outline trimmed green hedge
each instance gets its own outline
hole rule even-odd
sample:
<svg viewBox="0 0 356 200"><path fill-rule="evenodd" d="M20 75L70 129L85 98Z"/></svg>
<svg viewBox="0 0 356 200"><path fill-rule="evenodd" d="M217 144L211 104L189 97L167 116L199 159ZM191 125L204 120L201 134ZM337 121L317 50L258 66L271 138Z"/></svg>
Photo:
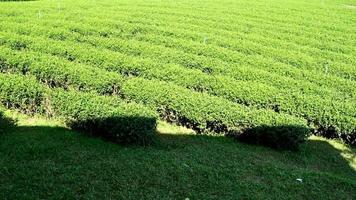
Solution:
<svg viewBox="0 0 356 200"><path fill-rule="evenodd" d="M15 108L28 114L39 113L45 113L49 116L60 117L64 119L68 126L74 129L87 132L96 135L104 137L118 143L132 143L144 145L149 144L154 138L156 126L156 116L155 112L150 110L144 106L132 103L125 103L114 97L99 96L95 94L77 92L60 90L61 89L50 90L36 81L36 79L24 76L5 74L0 74L0 103L9 108Z"/></svg>
<svg viewBox="0 0 356 200"><path fill-rule="evenodd" d="M278 114L270 110L264 110L245 107L225 100L202 93L191 92L187 89L180 88L172 84L159 81L153 81L137 78L133 78L123 85L122 92L126 98L149 105L157 108L162 118L166 120L187 126L194 129L199 132L209 132L222 133L231 136L236 137L242 141L263 145L278 149L282 149L297 150L301 144L305 142L310 132L305 120L284 114ZM269 129L258 127L270 127Z"/></svg>
<svg viewBox="0 0 356 200"><path fill-rule="evenodd" d="M180 87L173 84L160 81L148 80L140 78L131 78L122 86L122 93L124 97L156 108L164 119L193 128L199 132L211 132L228 134L232 133L241 134L245 128L253 127L266 124L271 126L286 125L298 125L307 127L305 120L285 114L274 113L274 111L265 109L257 109L240 105L221 98L208 95L209 94L194 92Z"/></svg>
<svg viewBox="0 0 356 200"><path fill-rule="evenodd" d="M13 103L6 106L11 107L15 107L20 109L29 107L34 108L33 112L38 111L46 113L50 116L59 116L63 117L68 125L75 129L84 131L107 138L113 141L121 143L132 143L147 144L152 141L154 135L155 125L155 115L153 111L137 104L121 102L116 97L103 96L99 96L95 94L70 91L65 91L61 89L57 89L49 90L39 83L33 78L28 78L24 76L0 74L0 87L2 94L5 103L12 99ZM275 126L287 125L307 127L304 120L283 114L279 114L269 110L262 110L245 107L217 97L213 97L206 94L194 92L165 82L148 80L137 78L132 78L125 82L122 89L122 93L125 98L146 104L152 107L152 109L157 109L163 119L190 127L200 132L211 132L236 135L243 134L245 129L262 125ZM17 93L30 100L37 99L35 104L30 101L26 101L22 104L18 104L18 99L10 98ZM26 85L31 85L32 90L25 90Z"/></svg>
<svg viewBox="0 0 356 200"><path fill-rule="evenodd" d="M194 129L199 132L211 132L227 134L241 134L245 128L267 124L271 126L285 124L301 124L306 125L305 121L285 114L280 114L276 113L271 110L259 109L245 107L221 98L195 92L171 84L161 87L167 83L158 81L139 79L135 78L128 81L119 75L114 73L98 69L96 72L93 67L72 63L67 61L59 62L58 58L49 56L45 57L41 56L37 57L30 53L26 54L16 53L6 48L1 48L2 71L14 72L34 75L39 80L53 87L72 88L79 90L89 91L93 90L99 93L107 93L111 94L120 93L126 98L139 102L143 99L152 101L143 103L153 106L153 109L157 109L161 116L164 120L177 123ZM80 123L67 121L73 127L77 127L88 132L97 132L88 121L82 119ZM109 84L115 85L115 88L128 87L134 87L132 89L113 92ZM76 113L71 110L71 113L59 114L55 114L69 116L75 113L74 119L81 119L82 113ZM102 118L102 113L98 112L95 116ZM98 79L91 79L85 77L95 77L95 72ZM72 69L75 69L76 73L70 73ZM103 90L100 88L107 88L110 90ZM154 94L154 96L149 96L146 94ZM77 106L77 110L83 106ZM153 100L157 103L152 104ZM179 94L175 93L179 90ZM97 127L101 125L94 125Z"/></svg>
<svg viewBox="0 0 356 200"><path fill-rule="evenodd" d="M105 73L104 70L115 71L124 75L130 75L139 76L150 79L157 79L167 81L197 91L206 92L212 95L221 97L240 104L261 108L272 109L278 113L283 113L306 119L310 128L317 134L327 137L341 138L348 143L355 143L352 139L356 129L356 119L354 109L355 103L351 100L343 100L341 96L333 96L314 94L304 94L301 92L292 91L288 94L274 87L249 81L237 81L225 76L211 76L195 70L179 67L175 65L166 65L156 64L153 60L136 58L107 50L94 48L93 46L81 44L71 48L67 48L75 43L60 41L54 41L50 47L45 45L47 41L41 38L36 38L38 41L25 36L8 36L10 41L2 40L2 42L12 44L25 44L28 50L32 49L38 51L42 50L61 57L77 61L75 65L68 61L63 60L62 64L63 68L74 68L78 69L87 68L92 65L96 66L98 70L98 76ZM35 60L27 69L29 73L41 74L41 72L33 71L33 68L41 68ZM102 75L93 82L104 82L106 75ZM53 66L51 63L53 59L49 59L48 64L45 58L43 65ZM90 64L89 65L77 64L77 62ZM52 73L45 75L48 79ZM74 83L81 82L75 79ZM119 82L115 87L119 88ZM89 87L85 87L81 87L90 90ZM95 85L93 89L98 90ZM54 68L49 68L51 72ZM82 75L84 78L88 75ZM9 59L7 56L4 60ZM42 74L46 73L45 69ZM109 80L106 85L110 84Z"/></svg>
<svg viewBox="0 0 356 200"><path fill-rule="evenodd" d="M53 111L52 115L57 116L65 116L66 123L71 127L75 129L85 131L94 135L98 135L118 143L130 144L134 143L144 145L150 144L154 138L156 127L156 115L154 111L150 110L143 106L133 103L118 102L116 98L112 97L100 96L88 93L68 92L59 89L51 91L50 99L50 106Z"/></svg>
<svg viewBox="0 0 356 200"><path fill-rule="evenodd" d="M73 88L82 91L92 91L94 90L100 94L118 94L122 85L126 83L126 79L122 75L86 65L75 63L52 56L45 55L29 51L27 52L20 52L12 50L6 47L0 47L0 70L6 72L13 72L34 75L37 79L51 87ZM308 113L309 122L309 126L313 128L316 134L320 134L326 137L338 137L351 144L355 142L353 131L356 123L355 118L343 115L333 115L335 107L342 105L336 102L315 101L307 96L295 96L289 99L287 95L277 101L286 103L283 104L290 108L290 112L297 113ZM244 89L232 89L237 87L230 87L231 89L227 90L225 94L232 95L239 90L238 95L246 96L251 96L249 103L256 101L252 104L262 105L267 102L271 103L271 101L264 101L263 98L275 98L256 92L263 89L257 87L245 84ZM223 87L217 87L225 82L205 80L207 81L199 80L197 75L196 80L197 84L204 86L210 85L217 83L215 91L225 91L227 84ZM169 80L173 77L181 77L176 81L190 83L196 79L192 79L184 78L186 73L183 69L176 68L176 71L180 71L179 75L165 76ZM154 78L158 74L163 74L158 70L151 70L156 72L151 74ZM187 117L185 125L193 127L190 123L191 119ZM208 120L209 126L215 126L217 122ZM212 131L223 132L218 128L213 128ZM295 106L293 106L287 102L294 102ZM165 72L174 74L174 70L170 71ZM250 90L251 94L242 92ZM176 112L167 110L162 112ZM324 107L328 109L316 109ZM279 107L283 112L283 107ZM185 77L193 77L189 75Z"/></svg>
<svg viewBox="0 0 356 200"><path fill-rule="evenodd" d="M299 149L300 145L303 144L308 137L310 133L309 129L303 126L286 125L276 126L271 126L263 125L255 127L246 129L243 134L239 135L237 138L241 141L253 144L263 145L277 149L286 149L295 151Z"/></svg>

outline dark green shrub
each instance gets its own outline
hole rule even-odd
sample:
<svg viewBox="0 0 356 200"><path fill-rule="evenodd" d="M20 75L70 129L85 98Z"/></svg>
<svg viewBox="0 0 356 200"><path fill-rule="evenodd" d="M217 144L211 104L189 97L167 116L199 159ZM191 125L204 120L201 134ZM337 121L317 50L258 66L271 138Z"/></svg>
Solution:
<svg viewBox="0 0 356 200"><path fill-rule="evenodd" d="M137 116L124 116L120 113L116 113L109 117L98 118L88 117L82 117L82 119L72 120L74 121L68 121L68 125L74 129L80 131L84 131L93 135L101 137L117 143L124 144L137 144L146 146L150 144L154 141L155 137L156 119L154 116L149 117Z"/></svg>
<svg viewBox="0 0 356 200"><path fill-rule="evenodd" d="M304 126L290 125L272 126L264 125L246 129L243 133L238 135L237 137L240 141L249 143L254 144L262 145L277 149L292 150L298 150L301 144L305 142L310 134L310 130Z"/></svg>
<svg viewBox="0 0 356 200"><path fill-rule="evenodd" d="M143 106L133 103L118 102L118 99L111 97L100 96L93 94L73 92L67 92L60 90L56 90L51 93L51 106L55 113L53 114L60 116L64 116L67 124L74 129L84 131L97 136L103 137L118 143L131 144L133 143L143 145L149 144L153 141L156 127L156 113Z"/></svg>

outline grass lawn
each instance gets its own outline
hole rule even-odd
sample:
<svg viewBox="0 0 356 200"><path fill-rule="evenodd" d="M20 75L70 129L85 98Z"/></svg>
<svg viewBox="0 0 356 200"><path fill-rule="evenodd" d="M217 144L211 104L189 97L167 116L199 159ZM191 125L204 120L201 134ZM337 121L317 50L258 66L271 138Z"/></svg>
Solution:
<svg viewBox="0 0 356 200"><path fill-rule="evenodd" d="M158 128L160 144L149 147L122 146L74 132L66 128L58 121L44 119L40 117L31 118L14 113L6 113L19 119L19 127L12 131L0 136L0 199L183 199L304 199L356 199L356 158L355 149L350 148L339 142L315 137L310 138L305 147L299 152L280 152L262 147L244 144L223 137L194 135L190 130L160 122Z"/></svg>

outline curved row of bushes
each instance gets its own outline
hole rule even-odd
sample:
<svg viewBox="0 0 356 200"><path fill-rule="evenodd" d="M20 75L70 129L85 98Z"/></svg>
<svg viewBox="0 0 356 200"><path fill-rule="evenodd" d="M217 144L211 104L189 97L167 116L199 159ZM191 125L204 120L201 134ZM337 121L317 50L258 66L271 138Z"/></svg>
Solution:
<svg viewBox="0 0 356 200"><path fill-rule="evenodd" d="M248 34L241 32L235 33L230 30L218 29L216 27L205 26L201 26L207 19L198 19L194 18L190 20L189 26L185 25L182 29L182 22L170 21L167 22L167 17L162 20L157 19L143 18L134 23L128 23L123 20L106 20L103 22L102 18L96 18L94 13L90 17L90 22L83 19L87 24L80 23L77 29L81 32L87 34L91 32L86 30L86 25L94 31L92 23L95 23L95 27L104 29L104 34L105 37L111 37L115 35L115 29L119 31L120 36L124 35L122 29L128 26L139 26L142 32L146 33L148 32L153 33L155 38L161 35L170 36L168 40L174 43L176 38L184 40L184 44L191 43L187 41L193 40L201 42L201 31L208 32L214 35L214 40L209 40L209 44L214 44L215 47L224 47L218 52L223 52L228 48L234 50L234 56L242 52L246 55L256 56L256 54L271 55L268 57L261 57L257 61L278 58L274 61L280 62L284 68L289 66L288 70L292 70L294 66L310 68L311 65L314 73L319 72L321 63L325 61L322 57L326 53L320 54L312 54L317 56L310 57L309 54L314 52L315 49L307 48L307 53L303 53L304 48L300 48L300 45L288 45L275 40L273 37L260 37L262 35ZM349 63L343 63L348 60L351 61L350 57L343 57L341 53L342 59L334 60L328 60L328 64L333 67L327 73L340 74L348 79L350 73L355 73ZM198 51L203 54L207 53L211 56L215 57L217 51L210 51L208 47L207 49ZM137 38L146 40L145 33ZM111 13L114 15L119 14L118 17L125 18L121 13ZM51 26L54 22L52 19L46 24ZM294 47L293 51L289 48L279 48L285 46ZM267 47L260 44L264 42L271 45ZM192 47L183 48L188 51L194 50ZM234 40L230 40L231 37L236 37L236 35L240 36ZM60 27L68 27L67 22ZM155 39L149 42L163 41ZM183 47L181 43L175 47ZM298 56L292 53L298 51ZM221 58L230 58L230 56L224 56ZM257 67L263 63L256 63ZM232 24L224 24L224 27ZM108 30L108 27L112 27L112 30ZM55 24L61 23L56 20ZM102 36L103 32L99 31ZM282 55L279 51L283 51ZM286 52L289 55L285 56ZM281 71L278 68L277 72Z"/></svg>
<svg viewBox="0 0 356 200"><path fill-rule="evenodd" d="M210 13L206 16L207 10L194 10L194 13L188 11L184 9L178 10L170 8L155 8L155 12L147 16L147 7L141 6L133 8L124 6L119 8L115 7L115 10L106 10L106 13L97 12L101 10L100 6L86 10L87 16L80 16L80 21L86 22L90 20L99 24L111 25L106 22L109 21L117 22L113 24L119 26L124 22L130 19L129 23L134 23L143 22L152 25L159 25L163 26L161 22L166 22L170 24L175 22L180 24L180 27L185 27L191 25L195 25L197 30L205 31L205 28L227 31L234 33L238 33L240 29L244 28L244 32L248 33L245 29L244 25L254 26L258 24L254 29L273 32L272 28L278 32L288 33L295 37L305 35L300 35L299 28L301 27L305 30L305 34L309 37L303 39L311 42L308 44L322 43L319 39L318 35L312 34L316 31L323 30L327 33L328 39L339 35L347 31L349 33L347 27L344 23L343 26L344 30L332 29L322 26L311 26L307 24L301 24L300 19L295 16L285 16L283 21L279 20L280 16L271 10L268 16L264 16L264 18L259 17L259 13L251 13L250 10L239 10L245 12L226 13L222 16L217 13ZM49 12L47 17L51 20L56 19L59 17L54 13ZM319 16L321 22L329 22L324 15ZM73 14L74 10L68 10L64 15L68 17ZM31 17L31 13L22 13L22 15L16 18L25 17ZM315 12L311 13L303 13L309 17L315 17ZM231 23L236 21L236 16L245 23ZM134 10L135 18L130 17L130 16ZM340 46L348 46L341 42ZM333 41L330 43L334 44L339 41ZM279 36L290 36L288 34ZM288 23L284 20L288 19ZM309 43L305 42L305 46ZM218 19L216 15L219 15Z"/></svg>
<svg viewBox="0 0 356 200"><path fill-rule="evenodd" d="M150 105L153 109L157 109L163 119L190 127L200 132L211 132L235 135L243 134L246 129L262 125L267 125L272 127L284 124L291 125L297 125L307 127L305 121L288 115L278 114L270 110L260 110L241 106L220 98L210 96L206 94L192 92L186 89L170 84L163 87L166 83L156 81L133 78L123 82L122 86L126 89L119 92L124 98ZM25 74L29 74L34 75L43 82L50 82L43 79L44 76L38 76L36 73L36 65L27 65ZM99 79L95 79L87 85L83 81L83 88L92 89L100 93L100 90L96 90L94 84L102 85ZM62 82L57 86L66 85L70 86L71 82L76 84L77 80L72 80L75 76L67 76L65 80L68 82ZM62 77L60 73L50 73L48 76L52 82L60 82L54 77ZM76 70L80 71L82 76L89 76L88 71L82 70L79 64ZM110 72L103 73L99 77L105 77L105 74L110 74ZM76 99L72 102L75 106ZM67 112L64 116L70 116ZM305 135L299 136L305 139ZM41 73L50 71L43 70ZM80 89L77 86L73 88ZM21 73L21 70L16 71ZM59 72L62 70L55 70Z"/></svg>
<svg viewBox="0 0 356 200"><path fill-rule="evenodd" d="M138 55L157 59L161 62L173 62L186 67L194 67L202 70L209 69L209 73L226 75L235 77L235 78L244 80L249 77L248 74L264 73L258 76L251 76L252 80L258 79L261 83L261 76L272 75L264 72L272 69L279 73L284 72L279 76L267 77L262 83L271 84L275 87L282 87L289 90L296 88L300 91L308 93L310 89L312 93L316 92L320 95L324 95L328 93L331 88L336 88L336 93L343 91L344 96L352 94L354 98L356 93L355 87L356 83L348 80L333 76L322 74L317 74L306 71L301 72L300 68L287 68L286 66L270 61L261 64L259 58L254 62L248 62L244 56L236 58L239 62L246 62L237 64L229 60L239 55L228 50L218 49L214 46L206 45L170 36L168 38L158 35L143 35L135 39L140 40L128 40L122 30L118 33L110 32L114 38L106 38L102 35L105 30L100 30L100 25L95 32L91 26L80 25L80 30L73 33L70 31L71 27L67 27L68 31L62 27L53 29L47 31L48 28L42 26L30 27L19 24L20 25L8 27L13 31L25 33L31 35L40 35L60 40L70 40L89 43L95 46L102 46L117 51L122 51L131 55ZM249 66L254 65L255 69L248 69L248 71L240 70L243 65ZM327 90L319 85L328 86ZM216 54L222 54L217 59ZM268 82L272 79L277 79L272 82ZM87 35L93 35L92 37Z"/></svg>
<svg viewBox="0 0 356 200"><path fill-rule="evenodd" d="M89 52L87 47L85 51L78 48L67 48L63 46L57 46L53 45L50 49L45 47L47 51L64 57L68 54L77 61L92 64L105 69L114 70L122 73L123 67L125 72L130 72L130 69L134 69L133 74L142 76L146 78L156 78L162 80L167 80L186 87L201 91L205 91L211 94L223 97L232 101L249 105L271 108L278 112L288 113L297 116L302 117L308 120L310 127L314 129L316 133L330 137L334 137L349 138L345 136L354 134L356 125L354 116L355 112L352 102L338 101L334 99L322 99L315 95L303 95L299 93L293 94L287 94L276 91L272 92L272 88L257 84L242 82L235 82L224 77L215 77L206 75L193 70L189 70L169 65L165 66L164 70L158 67L151 67L151 63L146 64L141 62L138 64L132 61L132 66L128 60L126 64L115 66L115 60L121 63L125 61L119 59L108 52L102 52L99 50L91 48ZM41 41L36 43L41 49ZM32 42L28 48L31 49ZM12 56L5 56L9 58Z"/></svg>
<svg viewBox="0 0 356 200"><path fill-rule="evenodd" d="M308 94L316 94L322 96L341 96L346 99L349 96L355 97L356 91L356 83L351 81L335 77L311 74L305 71L301 74L299 69L288 69L282 66L278 66L274 63L270 63L265 66L268 70L277 66L279 72L284 71L287 76L285 77L274 74L268 73L262 69L251 69L243 66L235 67L229 63L215 59L210 56L206 57L201 56L199 52L195 52L200 56L192 53L185 53L189 50L179 51L171 48L167 48L155 45L151 43L134 41L135 40L125 41L127 40L85 36L72 34L65 30L58 31L54 30L45 32L39 30L35 31L27 27L20 30L33 35L39 35L44 34L48 37L60 40L67 39L77 42L83 42L91 44L95 47L100 46L116 51L121 51L132 55L124 55L130 59L137 60L134 55L146 56L156 58L150 61L154 63L167 62L172 62L190 68L196 68L210 74L227 76L232 77L238 80L251 80L270 85L272 85L280 90L286 90L302 92ZM190 42L181 43L182 41L176 46L188 45ZM172 45L176 39L173 38L172 41L163 41ZM193 44L187 47L189 49L196 49L195 45ZM155 41L160 40L160 36L155 36ZM142 62L145 62L145 59L138 59ZM210 47L202 46L210 49ZM206 52L206 48L202 51ZM214 50L213 52L219 52ZM299 78L296 80L293 78ZM54 35L59 34L59 36Z"/></svg>
<svg viewBox="0 0 356 200"><path fill-rule="evenodd" d="M57 57L29 51L24 52L11 50L11 49L4 46L0 46L0 71L5 72L18 73L26 75L27 74L35 76L40 82L44 83L50 87L60 87L66 89L75 89L84 92L89 92L94 90L98 93L103 95L110 94L118 94L121 86L124 80L124 77L114 72L109 72L103 69L91 67L86 65L71 62L67 60Z"/></svg>
<svg viewBox="0 0 356 200"><path fill-rule="evenodd" d="M323 85L327 84L330 87L337 87L343 89L341 86L347 85L347 80L331 75L329 70L341 71L336 69L339 64L329 60L326 64L330 66L326 77L325 73L310 72L305 70L301 70L300 67L291 66L281 63L275 62L270 58L264 58L258 55L254 62L251 62L246 55L242 55L240 51L232 52L231 50L212 45L206 45L199 42L192 42L194 38L190 38L187 34L191 34L192 30L183 30L178 33L165 32L159 31L160 27L153 28L149 25L140 24L138 21L139 29L144 32L129 42L137 43L138 41L149 42L150 46L155 46L156 50L160 48L164 48L164 52L160 49L158 55L171 51L175 51L180 50L179 55L188 53L189 51L193 55L199 55L205 58L213 58L214 62L223 61L224 65L232 66L236 65L230 59L235 58L233 59L238 61L237 66L242 65L252 66L278 74L309 81L319 85L318 83L323 82ZM62 39L69 39L68 33L72 31L81 35L86 36L90 35L103 37L105 39L108 37L116 39L120 38L124 38L126 42L131 37L129 33L138 25L122 22L122 26L117 27L118 25L115 26L111 23L112 30L108 30L103 24L110 26L106 21L101 24L96 24L96 29L92 29L93 25L86 25L82 23L71 26L71 23L67 23L56 22L56 25L61 24L61 28L57 28L47 31L49 27L52 27L53 20L44 25L33 27L29 27L23 24L18 24L12 27L16 27L23 32L34 34L45 34L53 38ZM348 56L340 61L351 60ZM235 46L242 48L240 41ZM243 50L249 49L251 45L247 45ZM137 48L132 46L126 46L126 48ZM8 30L12 30L11 25L10 24ZM324 65L321 71L325 71ZM347 74L347 79L351 78ZM169 59L163 59L162 61L167 60L171 60ZM163 31L168 31L172 29L168 29ZM164 47L173 47L173 49ZM281 54L273 55L275 57ZM134 46L142 46L142 44ZM319 65L323 61L319 61ZM215 56L220 55L219 58ZM334 85L336 81L338 84ZM7 29L8 26L4 25ZM230 41L229 46L232 41Z"/></svg>
<svg viewBox="0 0 356 200"><path fill-rule="evenodd" d="M156 127L156 114L151 110L141 105L133 103L125 103L114 97L100 96L90 93L84 93L72 91L65 91L61 89L56 89L50 90L37 82L35 79L24 76L5 74L0 74L0 103L8 108L14 108L28 114L39 113L44 113L50 116L54 116L63 118L68 126L78 130L83 131L106 138L118 143L130 144L132 143L144 145L148 144L153 141Z"/></svg>

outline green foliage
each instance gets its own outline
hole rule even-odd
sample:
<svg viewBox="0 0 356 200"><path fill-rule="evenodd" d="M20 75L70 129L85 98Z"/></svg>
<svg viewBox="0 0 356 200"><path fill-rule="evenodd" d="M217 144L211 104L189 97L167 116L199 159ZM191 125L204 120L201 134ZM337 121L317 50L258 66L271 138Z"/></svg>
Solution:
<svg viewBox="0 0 356 200"><path fill-rule="evenodd" d="M222 137L209 137L200 133L234 135L241 141L281 149L296 150L304 141L309 132L331 138L340 138L350 144L356 144L356 23L355 6L350 1L286 0L253 1L249 0L206 0L152 1L148 0L44 1L29 2L0 2L0 105L30 114L37 113L65 120L66 128L44 123L38 124L31 118L9 134L2 134L0 142L0 199L245 199L355 199L355 151L335 140L309 138L300 152L278 151L244 144ZM158 135L162 142L159 146L129 149L73 133L67 127L121 143L149 144L155 135L157 113L166 121L190 127L197 131L199 135L182 135L174 131L157 131L175 133ZM0 126L6 124L0 110Z"/></svg>
<svg viewBox="0 0 356 200"><path fill-rule="evenodd" d="M50 90L36 81L35 79L24 76L4 74L0 74L0 102L8 108L14 108L26 113L32 114L36 113L45 113L49 116L60 117L64 118L67 125L75 129L104 137L118 143L132 143L144 145L149 144L154 138L156 122L156 114L143 106L132 103L125 103L114 97L99 96L95 94L57 90Z"/></svg>
<svg viewBox="0 0 356 200"><path fill-rule="evenodd" d="M244 128L251 126L255 126L266 124L273 126L288 124L306 126L306 124L303 120L287 115L277 114L272 111L253 109L238 105L223 99L199 93L193 93L186 89L162 82L134 78L127 81L123 86L122 93L126 98L152 106L157 109L163 119L190 127L200 132L211 132L227 134L234 134L241 133ZM47 90L33 79L27 79L22 76L6 75L2 75L4 84L16 85L24 86L23 81L28 85L32 85L35 91L15 90L18 87L11 87L12 93L2 95L6 98L10 98L13 93L28 96L29 102L33 100L30 98L35 92L41 100L33 108L38 110L42 110L51 116L63 116L69 126L92 133L96 135L101 135L117 142L124 143L132 143L132 141L142 144L149 143L154 130L154 114L135 104L119 103L117 98L113 97L101 97L94 94L88 94L62 91L62 90ZM10 87L3 87L4 91L8 91ZM20 106L15 106L15 108L23 108ZM29 106L25 103L25 107Z"/></svg>
<svg viewBox="0 0 356 200"><path fill-rule="evenodd" d="M25 78L22 76L18 76L7 74L0 74L0 103L8 108L18 109L25 113L29 114L33 114L38 112L42 112L42 105L45 97L46 89L42 86L33 78Z"/></svg>
<svg viewBox="0 0 356 200"><path fill-rule="evenodd" d="M110 72L103 71L99 69L95 72L100 79L86 79L89 81L81 81L86 77L92 77L95 70L88 66L82 65L73 66L71 62L63 60L59 66L64 67L55 68L57 62L52 63L54 59L48 57L41 59L41 57L36 57L37 60L44 60L41 62L27 58L34 58L33 54L23 54L13 52L5 48L1 48L4 56L0 57L2 61L2 67L3 71L12 72L22 72L26 74L34 75L41 81L52 87L73 88L86 91L93 90L102 93L101 86L105 85L108 89L112 83L118 88L124 87L127 88L119 92L125 98L153 106L160 114L163 119L190 127L200 132L210 132L226 134L235 134L241 132L244 128L263 124L276 125L286 123L305 125L307 124L301 120L288 115L278 114L269 110L250 109L244 106L239 105L224 99L194 92L193 93L186 89L170 84L165 87L163 82L153 81L147 81L140 79L125 80L121 77ZM76 111L72 110L68 113L58 115L70 116L70 113L75 113L82 108L89 112L94 109L92 116L99 119L108 118L100 113L95 113L95 106L78 105ZM78 126L91 132L100 132L97 130L89 130L95 128L86 128L87 125L79 126L77 122L73 122L71 126ZM79 124L86 124L88 120L81 120L80 113L72 118L81 121ZM73 74L67 73L72 69L76 69L79 73ZM76 105L77 100L72 103L68 103L65 105ZM110 109L103 109L104 113L108 113ZM139 129L137 135L142 135ZM109 90L111 94L116 94L111 90ZM70 96L64 99L72 99ZM98 128L102 125L94 125ZM43 66L54 66L45 68ZM109 79L114 76L116 79ZM130 127L126 123L125 127ZM171 91L174 88L175 92ZM136 130L131 128L132 131Z"/></svg>
<svg viewBox="0 0 356 200"><path fill-rule="evenodd" d="M144 79L131 79L123 86L122 91L126 98L149 105L157 108L160 113L161 117L167 121L178 123L194 129L200 132L212 132L232 135L241 134L245 134L245 128L265 125L270 126L283 129L278 132L282 132L286 129L282 126L293 126L304 127L304 130L308 130L304 120L288 115L282 114L278 114L270 110L263 110L250 108L235 104L226 100L200 93L195 93L185 89L164 82L154 81L148 81ZM292 137L283 137L279 138L278 142L288 143ZM293 149L305 140L296 139L295 146L291 146ZM266 143L259 143L263 145Z"/></svg>
<svg viewBox="0 0 356 200"><path fill-rule="evenodd" d="M301 144L305 143L311 131L307 128L302 126L285 125L277 126L271 126L263 125L244 130L244 134L238 135L237 138L241 141L254 144L263 145L274 148L279 149L298 150Z"/></svg>
<svg viewBox="0 0 356 200"><path fill-rule="evenodd" d="M96 91L100 94L117 94L119 90L119 86L122 84L123 78L119 75L115 73L111 73L107 71L78 64L75 64L68 61L51 56L47 56L40 53L28 52L24 53L20 53L4 47L0 47L0 71L7 72L33 75L40 81L52 88L55 87L61 87L67 89L76 89L85 92Z"/></svg>
<svg viewBox="0 0 356 200"><path fill-rule="evenodd" d="M54 113L50 113L55 116L65 116L66 123L71 127L75 129L88 132L94 135L103 137L118 143L147 145L153 142L156 128L156 117L155 113L143 106L137 104L131 103L120 102L115 98L75 92L66 92L62 90L54 90L50 96L50 106Z"/></svg>
<svg viewBox="0 0 356 200"><path fill-rule="evenodd" d="M318 88L315 91L304 94L305 89L301 92L298 88L289 88L292 90L289 94L276 87L246 79L244 80L235 80L231 77L227 76L217 75L212 76L198 70L183 68L174 64L161 64L151 59L141 58L131 56L112 51L91 46L86 44L52 40L52 46L46 46L47 41L40 38L35 39L24 36L11 36L7 35L3 38L9 37L9 43L21 41L27 43L29 48L38 51L44 49L52 54L65 58L69 60L74 60L84 64L75 67L76 69L87 68L93 69L86 65L93 65L97 67L98 71L98 75L102 74L99 82L103 82L108 76L104 71L106 70L118 72L124 75L129 75L140 76L149 79L158 79L166 81L200 92L205 92L241 104L258 108L272 109L276 112L289 114L297 117L306 119L310 128L316 133L322 135L327 136L328 134L325 130L335 129L333 136L343 139L349 143L354 143L349 135L353 135L356 129L356 120L354 113L355 101L349 99L345 100L345 95L319 88L315 85L307 85L297 82L291 82L289 86L302 84L303 88ZM66 60L61 60L62 65L67 65L63 68L72 68L75 66ZM120 44L111 41L105 47L111 48ZM148 46L141 51L147 53L155 51ZM118 76L115 81L117 84L112 88L118 88L121 80ZM103 84L110 89L109 83L114 83L109 79ZM98 91L97 87L81 87L90 90L90 88ZM83 77L90 77L82 69ZM3 56L5 64L9 56ZM105 44L105 41L100 40L99 44ZM274 79L268 78L268 82L273 82ZM98 40L94 38L91 44ZM9 51L5 47L3 51ZM49 59L43 59L45 63ZM6 44L7 40L2 40ZM125 48L128 44L122 46ZM341 113L336 116L335 113Z"/></svg>

